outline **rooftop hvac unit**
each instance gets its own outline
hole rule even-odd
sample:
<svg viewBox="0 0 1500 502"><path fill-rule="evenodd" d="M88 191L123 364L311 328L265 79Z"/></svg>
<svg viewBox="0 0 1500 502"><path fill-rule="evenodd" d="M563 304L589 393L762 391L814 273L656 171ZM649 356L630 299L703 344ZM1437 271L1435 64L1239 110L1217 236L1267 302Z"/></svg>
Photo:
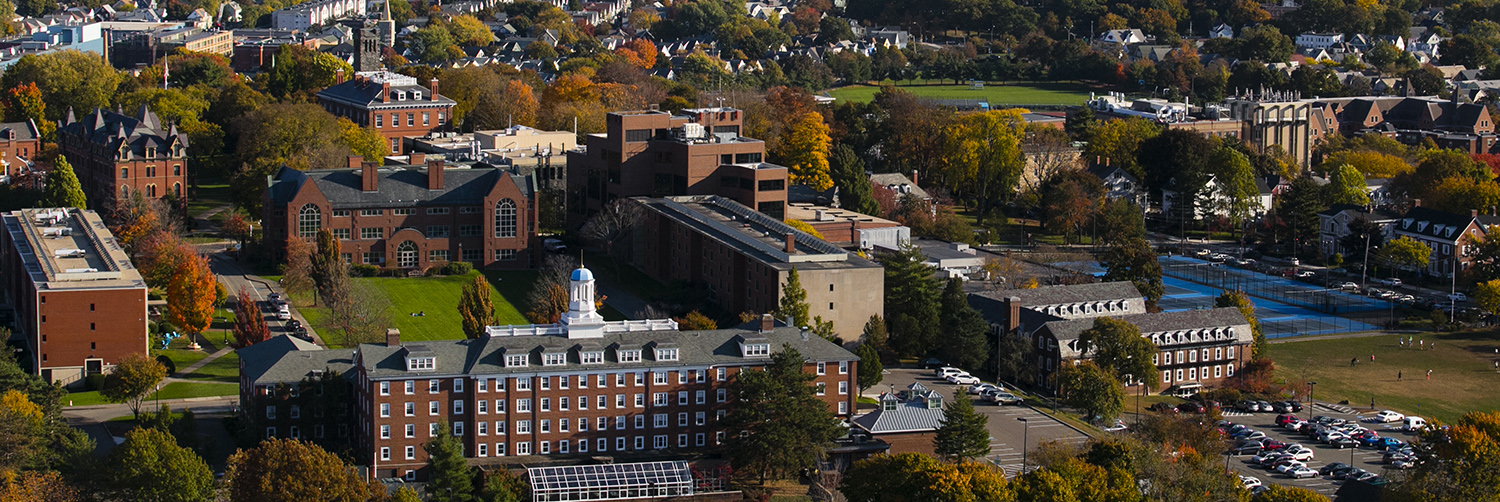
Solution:
<svg viewBox="0 0 1500 502"><path fill-rule="evenodd" d="M686 138L693 139L702 138L706 136L705 128L701 124L693 123L688 123L683 125L683 133Z"/></svg>
<svg viewBox="0 0 1500 502"><path fill-rule="evenodd" d="M72 230L68 227L44 227L42 230L42 235L52 237L69 236Z"/></svg>
<svg viewBox="0 0 1500 502"><path fill-rule="evenodd" d="M58 258L69 258L82 257L86 255L86 251L81 249L58 249L53 252L54 256Z"/></svg>
<svg viewBox="0 0 1500 502"><path fill-rule="evenodd" d="M70 269L66 269L64 273L90 273L100 271L96 268L74 268Z"/></svg>

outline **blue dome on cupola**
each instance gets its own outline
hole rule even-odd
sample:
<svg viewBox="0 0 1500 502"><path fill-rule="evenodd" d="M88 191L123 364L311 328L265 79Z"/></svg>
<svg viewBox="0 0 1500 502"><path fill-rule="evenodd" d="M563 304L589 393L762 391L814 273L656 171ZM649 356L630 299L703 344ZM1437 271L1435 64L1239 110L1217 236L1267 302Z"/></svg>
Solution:
<svg viewBox="0 0 1500 502"><path fill-rule="evenodd" d="M571 281L593 281L594 277L589 269L581 267L572 272L571 277Z"/></svg>

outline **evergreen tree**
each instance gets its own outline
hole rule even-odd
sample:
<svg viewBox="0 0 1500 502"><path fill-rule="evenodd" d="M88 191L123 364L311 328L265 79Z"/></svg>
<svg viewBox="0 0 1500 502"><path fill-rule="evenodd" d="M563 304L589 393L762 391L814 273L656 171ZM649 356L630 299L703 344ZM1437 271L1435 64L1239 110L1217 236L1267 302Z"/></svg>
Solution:
<svg viewBox="0 0 1500 502"><path fill-rule="evenodd" d="M865 325L862 334L862 343L871 344L877 351L886 347L888 335L885 321L877 314L873 314Z"/></svg>
<svg viewBox="0 0 1500 502"><path fill-rule="evenodd" d="M472 474L464 458L462 442L452 432L448 424L444 422L439 425L436 436L423 447L428 454L429 480L426 488L429 502L467 502L473 499L474 488Z"/></svg>
<svg viewBox="0 0 1500 502"><path fill-rule="evenodd" d="M840 144L834 151L831 160L832 175L835 185L838 189L838 195L841 208L868 215L876 215L880 213L879 204L874 200L872 185L866 171L865 163L849 144Z"/></svg>
<svg viewBox="0 0 1500 502"><path fill-rule="evenodd" d="M806 301L807 293L800 283L800 279L797 269L793 267L787 277L787 281L782 287L781 297L775 315L783 319L790 317L792 321L793 327L809 326L810 316L810 307Z"/></svg>
<svg viewBox="0 0 1500 502"><path fill-rule="evenodd" d="M892 337L889 346L893 351L908 355L924 355L933 348L939 326L938 289L936 282L932 277L936 269L924 264L926 258L920 249L907 245L897 252L884 255L880 261L884 268L885 282L885 300L884 311L888 313L886 323Z"/></svg>
<svg viewBox="0 0 1500 502"><path fill-rule="evenodd" d="M868 342L860 345L856 352L860 359L857 368L857 384L861 392L879 383L882 379L883 365L880 360L879 353L873 345Z"/></svg>
<svg viewBox="0 0 1500 502"><path fill-rule="evenodd" d="M58 156L55 161L54 166L46 177L42 201L47 207L83 208L87 207L87 200L82 190L81 185L72 168L64 156Z"/></svg>
<svg viewBox="0 0 1500 502"><path fill-rule="evenodd" d="M944 416L934 436L934 452L938 455L959 458L981 458L990 452L990 435L987 427L988 417L975 411L972 402L963 390L955 390L954 395L944 405Z"/></svg>
<svg viewBox="0 0 1500 502"><path fill-rule="evenodd" d="M336 269L347 269L347 265L343 261L340 255L340 244L329 229L322 229L317 233L316 244L316 249L311 259L311 276L320 294L326 294L323 290L327 288L330 275L337 273Z"/></svg>
<svg viewBox="0 0 1500 502"><path fill-rule="evenodd" d="M475 274L471 283L463 288L458 308L461 318L463 331L468 339L475 339L484 335L486 327L495 324L495 306L490 295L491 289L483 274Z"/></svg>
<svg viewBox="0 0 1500 502"><path fill-rule="evenodd" d="M841 428L826 404L814 395L813 375L804 370L805 358L789 345L784 345L781 351L773 355L770 366L765 371L749 370L739 373L731 385L736 404L721 422L726 433L725 448L734 467L755 477L764 485L767 480L784 478L814 464L821 449L840 433Z"/></svg>
<svg viewBox="0 0 1500 502"><path fill-rule="evenodd" d="M976 368L985 361L990 353L990 349L986 334L989 325L981 315L967 303L967 294L963 291L961 278L950 278L941 296L940 320L942 329L940 333L943 359L950 364L966 368Z"/></svg>

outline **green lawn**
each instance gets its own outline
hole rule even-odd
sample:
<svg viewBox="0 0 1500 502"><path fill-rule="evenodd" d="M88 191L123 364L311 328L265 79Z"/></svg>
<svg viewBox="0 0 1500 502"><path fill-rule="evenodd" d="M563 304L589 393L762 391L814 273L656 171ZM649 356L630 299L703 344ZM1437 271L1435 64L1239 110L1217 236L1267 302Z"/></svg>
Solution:
<svg viewBox="0 0 1500 502"><path fill-rule="evenodd" d="M1033 83L1029 85L985 85L982 90L973 90L968 84L952 85L903 85L897 87L920 97L926 97L936 99L987 99L992 108L1008 105L1081 105L1088 99L1087 87L1066 83ZM830 90L829 95L840 100L859 102L870 102L880 88L876 86L866 85L852 85Z"/></svg>
<svg viewBox="0 0 1500 502"><path fill-rule="evenodd" d="M178 376L179 378L216 382L239 383L239 362L237 353L231 352L206 364L192 373ZM187 367L179 366L179 371Z"/></svg>
<svg viewBox="0 0 1500 502"><path fill-rule="evenodd" d="M110 402L100 395L98 391L88 391L86 392L73 392L66 395L61 402L68 406L85 406L107 404Z"/></svg>
<svg viewBox="0 0 1500 502"><path fill-rule="evenodd" d="M1494 366L1500 346L1500 331L1485 331L1441 334L1425 333L1415 335L1418 340L1438 344L1436 349L1421 350L1399 347L1396 335L1355 338L1315 340L1271 344L1270 355L1276 363L1277 376L1299 386L1306 381L1318 382L1312 390L1316 400L1336 402L1347 400L1355 407L1368 408L1371 398L1375 399L1377 409L1392 409L1408 414L1453 422L1465 412L1476 410L1500 411L1500 395L1493 391L1500 383L1500 373ZM1434 371L1430 380L1424 376L1427 370ZM1349 358L1355 358L1359 361L1351 367ZM1371 353L1377 358L1370 362ZM1398 371L1403 379L1397 381Z"/></svg>
<svg viewBox="0 0 1500 502"><path fill-rule="evenodd" d="M193 197L187 203L187 209L190 216L198 217L213 208L230 203L230 187L227 181L202 179L197 187Z"/></svg>
<svg viewBox="0 0 1500 502"><path fill-rule="evenodd" d="M394 328L400 329L403 340L429 340L460 339L464 337L457 308L463 286L471 282L474 272L469 275L442 277L379 278L358 278L353 281L371 285L390 301L388 314ZM523 285L527 289L536 273L530 272L516 275L498 274L505 292L491 291L496 304L496 324L527 324L528 322L515 304L514 298L524 299ZM331 343L338 338L329 326L328 312L325 308L299 307L299 311L327 342ZM409 315L417 312L426 313L421 317Z"/></svg>
<svg viewBox="0 0 1500 502"><path fill-rule="evenodd" d="M168 384L158 392L147 397L147 402L158 398L163 400L189 398L219 396L232 396L238 394L239 388L238 384L220 383L203 383L173 382Z"/></svg>

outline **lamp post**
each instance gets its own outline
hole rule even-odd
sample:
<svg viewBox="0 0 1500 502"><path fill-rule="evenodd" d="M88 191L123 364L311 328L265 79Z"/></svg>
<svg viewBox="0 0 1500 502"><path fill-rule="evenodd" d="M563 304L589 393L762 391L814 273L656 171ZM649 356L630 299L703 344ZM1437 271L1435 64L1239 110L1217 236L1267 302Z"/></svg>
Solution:
<svg viewBox="0 0 1500 502"><path fill-rule="evenodd" d="M1028 462L1029 430L1029 420L1025 417L1017 417L1017 420L1023 422L1023 463L1021 467L1018 471L1018 476L1024 474L1025 468Z"/></svg>
<svg viewBox="0 0 1500 502"><path fill-rule="evenodd" d="M1309 420L1310 420L1314 405L1313 394L1314 387L1318 383L1315 381L1308 382L1309 392L1309 403L1307 408Z"/></svg>

